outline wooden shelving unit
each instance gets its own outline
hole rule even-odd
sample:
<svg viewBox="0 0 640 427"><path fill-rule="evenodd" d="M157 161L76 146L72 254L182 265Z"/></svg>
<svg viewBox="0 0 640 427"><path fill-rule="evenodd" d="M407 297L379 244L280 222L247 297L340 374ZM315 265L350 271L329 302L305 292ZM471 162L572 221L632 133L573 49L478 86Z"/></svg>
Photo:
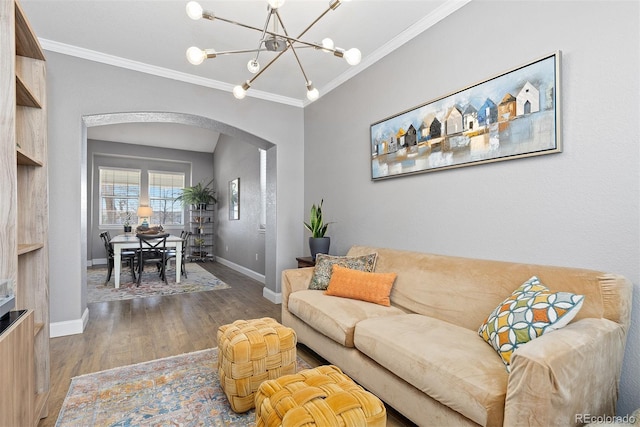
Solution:
<svg viewBox="0 0 640 427"><path fill-rule="evenodd" d="M215 251L214 248L214 233L215 205L206 205L197 207L191 206L190 211L190 225L189 230L192 234L188 243L188 247L187 256L190 261L204 261L213 260Z"/></svg>
<svg viewBox="0 0 640 427"><path fill-rule="evenodd" d="M17 371L0 370L0 383L9 385L7 389L20 389L23 393L19 399L0 398L0 425L37 426L40 419L46 416L50 384L49 336L48 198L46 73L44 53L19 3L14 0L6 0L0 4L0 133L0 278L11 280L16 298L16 309L25 309L28 313L0 337L0 355L10 356L27 366Z"/></svg>

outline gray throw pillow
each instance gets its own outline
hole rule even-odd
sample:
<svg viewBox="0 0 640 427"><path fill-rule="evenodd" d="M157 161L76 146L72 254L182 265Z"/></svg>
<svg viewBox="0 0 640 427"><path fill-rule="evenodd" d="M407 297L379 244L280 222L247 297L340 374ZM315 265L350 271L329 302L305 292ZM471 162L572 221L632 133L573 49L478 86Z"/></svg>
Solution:
<svg viewBox="0 0 640 427"><path fill-rule="evenodd" d="M351 257L345 256L335 256L324 254L317 254L315 267L313 276L309 285L309 289L320 290L326 290L328 286L331 277L333 265L339 265L343 267L366 272L374 272L377 257L377 253L373 253L367 255Z"/></svg>

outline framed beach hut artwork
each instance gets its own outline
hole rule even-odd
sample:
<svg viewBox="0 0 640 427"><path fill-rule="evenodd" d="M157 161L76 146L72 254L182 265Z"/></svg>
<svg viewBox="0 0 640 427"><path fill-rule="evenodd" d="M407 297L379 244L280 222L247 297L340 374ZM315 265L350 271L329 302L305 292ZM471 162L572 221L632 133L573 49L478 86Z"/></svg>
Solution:
<svg viewBox="0 0 640 427"><path fill-rule="evenodd" d="M560 123L560 51L559 51L486 80L372 124L370 128L371 162L371 178L375 180L513 159L561 152Z"/></svg>

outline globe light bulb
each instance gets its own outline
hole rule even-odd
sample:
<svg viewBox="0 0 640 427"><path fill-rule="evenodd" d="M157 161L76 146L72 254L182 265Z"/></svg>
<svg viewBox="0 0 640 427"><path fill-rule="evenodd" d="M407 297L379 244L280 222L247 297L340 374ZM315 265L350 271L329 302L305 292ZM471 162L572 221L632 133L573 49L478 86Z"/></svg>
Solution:
<svg viewBox="0 0 640 427"><path fill-rule="evenodd" d="M258 72L260 68L260 66L257 60L256 59L252 59L247 63L247 67L248 71L254 74Z"/></svg>
<svg viewBox="0 0 640 427"><path fill-rule="evenodd" d="M307 98L312 102L319 98L319 92L313 85L311 81L307 81L306 88L307 86Z"/></svg>
<svg viewBox="0 0 640 427"><path fill-rule="evenodd" d="M233 90L233 94L236 99L244 99L246 95L246 90L240 85L236 85Z"/></svg>
<svg viewBox="0 0 640 427"><path fill-rule="evenodd" d="M202 18L203 10L203 9L199 3L195 1L191 1L187 3L186 8L186 12L189 17L194 20L198 20Z"/></svg>
<svg viewBox="0 0 640 427"><path fill-rule="evenodd" d="M285 2L285 0L267 0L269 4L272 9L278 9L278 8L283 6Z"/></svg>
<svg viewBox="0 0 640 427"><path fill-rule="evenodd" d="M360 63L361 59L361 53L358 48L354 48L347 50L344 54L344 58L349 65L356 65Z"/></svg>
<svg viewBox="0 0 640 427"><path fill-rule="evenodd" d="M193 46L189 48L188 48L186 52L186 56L188 61L192 64L194 65L198 65L202 63L206 57L206 53L198 47Z"/></svg>
<svg viewBox="0 0 640 427"><path fill-rule="evenodd" d="M308 100L313 102L319 98L319 91L315 88L313 88L307 91L307 96Z"/></svg>
<svg viewBox="0 0 640 427"><path fill-rule="evenodd" d="M322 50L325 52L331 52L335 47L333 40L329 38L324 38L321 43L324 49Z"/></svg>

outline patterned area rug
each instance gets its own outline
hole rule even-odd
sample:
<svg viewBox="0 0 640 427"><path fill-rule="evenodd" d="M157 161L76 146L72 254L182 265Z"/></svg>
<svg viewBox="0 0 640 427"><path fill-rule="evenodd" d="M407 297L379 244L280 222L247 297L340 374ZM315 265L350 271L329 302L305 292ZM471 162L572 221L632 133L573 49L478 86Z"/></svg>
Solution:
<svg viewBox="0 0 640 427"><path fill-rule="evenodd" d="M80 376L73 378L55 427L99 426L255 426L255 410L240 414L233 412L224 393L220 387L217 372L217 348L209 349ZM298 357L298 369L309 369L309 365Z"/></svg>
<svg viewBox="0 0 640 427"><path fill-rule="evenodd" d="M154 267L144 272L140 286L136 288L136 283L132 281L130 270L124 267L122 269L120 288L115 289L113 272L110 280L105 286L105 280L107 276L107 268L88 268L87 275L88 303L130 299L142 297L161 296L224 289L231 287L194 262L186 264L188 279L183 276L180 283L175 283L175 270L170 270L167 277L168 285L161 281Z"/></svg>

